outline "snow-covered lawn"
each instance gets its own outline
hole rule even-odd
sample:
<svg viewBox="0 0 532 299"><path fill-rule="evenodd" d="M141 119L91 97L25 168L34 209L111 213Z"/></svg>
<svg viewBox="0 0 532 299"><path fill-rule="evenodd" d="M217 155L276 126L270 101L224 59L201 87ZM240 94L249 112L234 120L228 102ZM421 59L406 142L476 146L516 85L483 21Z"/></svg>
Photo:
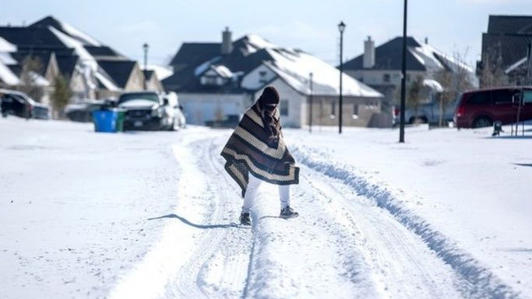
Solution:
<svg viewBox="0 0 532 299"><path fill-rule="evenodd" d="M491 138L489 129L471 130L408 128L406 144L397 144L398 130L358 129L348 128L341 137L331 128L309 134L306 130L285 130L286 141L301 167L300 184L291 189L293 207L301 213L299 218L288 220L278 219L279 204L275 186L263 185L253 209L253 227L247 228L237 224L241 203L238 186L225 174L219 153L231 131L193 127L177 132L144 132L120 134L95 134L91 125L52 121L28 121L9 117L0 121L0 298L104 298L199 298L203 297L296 298L383 298L532 297L532 203L529 188L532 181L532 138Z"/></svg>

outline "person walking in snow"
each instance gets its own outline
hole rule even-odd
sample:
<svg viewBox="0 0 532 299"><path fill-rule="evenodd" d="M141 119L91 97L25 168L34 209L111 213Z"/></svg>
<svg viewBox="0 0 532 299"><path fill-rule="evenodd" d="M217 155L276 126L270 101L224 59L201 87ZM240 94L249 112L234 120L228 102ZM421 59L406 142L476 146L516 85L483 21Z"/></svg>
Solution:
<svg viewBox="0 0 532 299"><path fill-rule="evenodd" d="M290 195L289 184L299 184L299 168L295 166L295 161L289 152L284 142L280 124L279 101L279 94L273 86L267 86L259 98L252 107L248 109L230 137L221 154L226 160L225 169L241 188L244 201L240 218L241 225L251 225L250 209L262 181L278 185L281 205L280 217L285 218L297 217L298 213L290 207Z"/></svg>

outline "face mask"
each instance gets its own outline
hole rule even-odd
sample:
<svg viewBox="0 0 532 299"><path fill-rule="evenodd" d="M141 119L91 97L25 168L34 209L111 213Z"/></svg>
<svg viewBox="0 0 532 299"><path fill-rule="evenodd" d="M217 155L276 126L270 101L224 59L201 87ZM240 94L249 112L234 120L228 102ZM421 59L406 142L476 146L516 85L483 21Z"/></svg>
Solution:
<svg viewBox="0 0 532 299"><path fill-rule="evenodd" d="M265 113L269 114L271 115L275 109L277 105L273 104L266 104L264 107Z"/></svg>

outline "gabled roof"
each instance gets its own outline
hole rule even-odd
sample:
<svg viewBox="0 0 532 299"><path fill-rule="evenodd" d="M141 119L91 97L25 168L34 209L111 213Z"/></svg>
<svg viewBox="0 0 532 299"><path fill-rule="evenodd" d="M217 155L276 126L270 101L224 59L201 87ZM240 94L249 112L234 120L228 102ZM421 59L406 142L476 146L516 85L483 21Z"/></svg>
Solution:
<svg viewBox="0 0 532 299"><path fill-rule="evenodd" d="M40 20L39 20L28 26L28 28L47 28L52 27L66 34L80 42L81 42L85 45L100 46L101 44L93 38L70 25L66 23L61 22L51 16L48 16Z"/></svg>
<svg viewBox="0 0 532 299"><path fill-rule="evenodd" d="M137 62L129 60L98 60L98 65L105 70L105 71L120 88L125 88L126 85Z"/></svg>
<svg viewBox="0 0 532 299"><path fill-rule="evenodd" d="M195 92L208 90L222 92L243 92L236 82L231 80L225 86L205 86L200 83L199 75L212 66L223 66L229 69L233 74L238 73L243 74L249 72L257 67L267 60L271 60L272 58L265 49L261 49L249 46L249 36L245 36L233 42L233 51L227 55L221 55L221 43L184 43L172 61L172 65L179 64L187 66L182 69L178 69L177 72L162 81L166 89L184 92Z"/></svg>
<svg viewBox="0 0 532 299"><path fill-rule="evenodd" d="M24 48L31 48L35 49L46 48L50 49L53 48L64 48L65 46L48 28L38 27L9 27L2 26L0 29L0 36L18 47L19 49Z"/></svg>
<svg viewBox="0 0 532 299"><path fill-rule="evenodd" d="M56 58L59 70L59 71L62 75L66 77L71 78L74 72L77 62L78 64L79 57L75 55L57 55Z"/></svg>
<svg viewBox="0 0 532 299"><path fill-rule="evenodd" d="M201 63L215 56L220 54L221 50L221 43L183 43L179 50L173 58L170 63L171 66L185 64L189 65Z"/></svg>
<svg viewBox="0 0 532 299"><path fill-rule="evenodd" d="M339 71L332 66L311 55L299 50L294 50L280 47L269 42L256 35L247 35L233 42L233 49L231 53L222 55L220 44L216 44L216 52L202 56L202 60L197 59L195 63L189 63L185 60L179 61L184 68L178 69L175 74L162 81L166 89L180 92L237 93L254 92L258 86L241 83L241 79L260 67L268 68L291 87L299 93L308 94L308 74L313 71L315 75L315 91L322 95L338 95L338 81ZM344 76L344 95L370 97L381 97L382 95L374 90L350 77ZM224 79L225 84L220 86L212 85L202 85L200 79L205 73L215 74ZM180 58L179 53L183 53L181 48L175 57ZM213 50L205 48L207 52Z"/></svg>
<svg viewBox="0 0 532 299"><path fill-rule="evenodd" d="M403 37L397 37L375 48L375 66L369 69L380 70L400 70L402 67L402 45ZM408 70L426 71L425 65L420 62L410 51L407 51L406 64L407 71ZM362 54L343 64L344 70L360 70L365 69L363 66L363 54ZM419 47L422 45L411 37L407 37L407 47Z"/></svg>
<svg viewBox="0 0 532 299"><path fill-rule="evenodd" d="M147 81L151 80L152 76L156 73L152 70L144 70L142 71L144 76Z"/></svg>
<svg viewBox="0 0 532 299"><path fill-rule="evenodd" d="M30 52L20 51L11 54L13 58L17 60L19 65L23 65L25 59L30 58L38 60L41 65L41 68L38 73L43 76L51 60L53 53L53 52L42 51Z"/></svg>
<svg viewBox="0 0 532 299"><path fill-rule="evenodd" d="M490 15L488 25L488 34L514 33L517 34L532 34L532 16L504 15Z"/></svg>
<svg viewBox="0 0 532 299"><path fill-rule="evenodd" d="M91 46L85 45L84 48L93 56L97 58L102 57L114 57L120 59L127 59L127 58L108 46Z"/></svg>

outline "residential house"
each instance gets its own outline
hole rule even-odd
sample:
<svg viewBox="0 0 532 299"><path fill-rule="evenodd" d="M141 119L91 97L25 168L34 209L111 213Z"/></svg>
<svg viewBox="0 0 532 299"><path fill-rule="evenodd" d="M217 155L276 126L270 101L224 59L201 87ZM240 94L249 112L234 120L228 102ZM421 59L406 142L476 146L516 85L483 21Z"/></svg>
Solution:
<svg viewBox="0 0 532 299"><path fill-rule="evenodd" d="M108 46L103 44L85 33L50 16L42 19L28 26L15 27L9 26L0 27L0 37L17 47L13 57L18 58L18 65L12 65L12 69L21 68L21 61L27 57L38 57L44 65L42 77L53 83L54 77L59 73L68 78L73 94L73 100L89 99L118 96L121 92L143 90L144 75L140 70L138 64ZM155 87L157 78L153 78Z"/></svg>
<svg viewBox="0 0 532 299"><path fill-rule="evenodd" d="M156 71L152 70L142 70L143 73L145 81L145 89L160 92L164 92L164 88L157 75Z"/></svg>
<svg viewBox="0 0 532 299"><path fill-rule="evenodd" d="M482 34L482 49L481 60L477 62L477 75L480 77L480 86L501 85L517 85L532 84L531 78L527 78L527 74L532 71L528 56L530 47L532 43L532 16L498 15L489 15L488 28L487 32Z"/></svg>
<svg viewBox="0 0 532 299"><path fill-rule="evenodd" d="M303 51L280 47L267 41L256 35L246 35L232 42L232 33L226 28L222 33L222 43L184 43L171 61L175 73L163 81L164 88L178 93L189 123L200 124L213 120L220 120L230 115L242 115L260 95L264 87L271 85L279 89L281 97L280 110L284 126L301 127L309 124L310 114L314 125L336 125L338 112L339 82L340 73L336 68ZM380 113L381 94L355 79L345 75L343 79L344 111L344 125L349 126L369 126L376 115ZM309 105L312 99L312 111Z"/></svg>
<svg viewBox="0 0 532 299"><path fill-rule="evenodd" d="M368 39L364 41L364 53L344 63L343 68L346 73L364 83L384 94L383 109L391 114L391 107L398 104L398 94L401 86L402 70L402 51L403 37L398 37L394 38L376 47L373 39L368 35ZM406 83L409 84L419 75L424 79L423 84L425 88L424 93L427 97L428 102L432 96L443 90L441 84L434 79L437 72L444 69L456 72L459 70L467 72L469 78L473 84L475 80L473 70L467 65L455 57L447 55L436 49L429 44L427 39L422 43L411 37L407 37L406 44L407 48L406 57Z"/></svg>

